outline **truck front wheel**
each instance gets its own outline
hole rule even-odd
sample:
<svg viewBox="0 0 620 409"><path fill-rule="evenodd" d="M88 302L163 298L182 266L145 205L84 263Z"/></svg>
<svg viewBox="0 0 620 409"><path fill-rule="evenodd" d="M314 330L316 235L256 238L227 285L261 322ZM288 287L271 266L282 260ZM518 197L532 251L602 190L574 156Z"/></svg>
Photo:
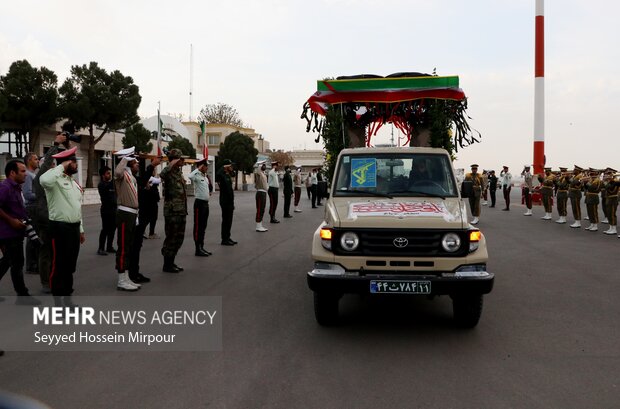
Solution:
<svg viewBox="0 0 620 409"><path fill-rule="evenodd" d="M340 295L325 293L314 292L314 309L316 321L323 326L332 326L338 323L339 307L339 303Z"/></svg>
<svg viewBox="0 0 620 409"><path fill-rule="evenodd" d="M456 295L452 296L453 308L453 315L456 325L462 328L474 328L478 323L482 312L483 302L483 294L467 294L465 295Z"/></svg>

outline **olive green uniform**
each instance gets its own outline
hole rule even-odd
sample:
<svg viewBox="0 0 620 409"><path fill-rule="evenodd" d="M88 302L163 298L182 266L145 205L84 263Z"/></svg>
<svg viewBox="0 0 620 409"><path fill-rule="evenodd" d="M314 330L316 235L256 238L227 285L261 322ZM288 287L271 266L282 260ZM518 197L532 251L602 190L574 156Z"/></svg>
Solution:
<svg viewBox="0 0 620 409"><path fill-rule="evenodd" d="M566 217L567 215L567 206L569 189L570 181L570 176L561 176L557 181L557 196L556 194L557 202L557 208L559 216Z"/></svg>
<svg viewBox="0 0 620 409"><path fill-rule="evenodd" d="M181 247L184 240L187 211L186 184L179 166L172 169L169 165L160 174L163 183L164 201L165 238L161 252L164 257L174 258Z"/></svg>
<svg viewBox="0 0 620 409"><path fill-rule="evenodd" d="M481 175L477 173L468 173L465 177L465 181L471 181L473 186L473 195L469 197L469 200L472 216L479 217L481 213L480 205L483 182Z"/></svg>
<svg viewBox="0 0 620 409"><path fill-rule="evenodd" d="M580 204L582 196L581 190L582 188L581 177L580 173L576 175L574 175L570 178L569 189L569 196L571 204L572 211L575 221L580 221L582 216L581 215L581 206Z"/></svg>
<svg viewBox="0 0 620 409"><path fill-rule="evenodd" d="M586 184L586 191L585 202L587 210L589 221L593 224L599 223L598 211L599 199L599 195L601 187L601 181L596 178Z"/></svg>
<svg viewBox="0 0 620 409"><path fill-rule="evenodd" d="M606 212L610 226L617 226L617 218L616 213L618 205L618 195L620 186L619 186L618 182L611 181L607 183L606 190L606 206L607 210Z"/></svg>
<svg viewBox="0 0 620 409"><path fill-rule="evenodd" d="M540 183L542 183L541 192L543 204L546 213L552 213L552 198L554 189L555 177L552 173L544 177L540 175L538 177Z"/></svg>

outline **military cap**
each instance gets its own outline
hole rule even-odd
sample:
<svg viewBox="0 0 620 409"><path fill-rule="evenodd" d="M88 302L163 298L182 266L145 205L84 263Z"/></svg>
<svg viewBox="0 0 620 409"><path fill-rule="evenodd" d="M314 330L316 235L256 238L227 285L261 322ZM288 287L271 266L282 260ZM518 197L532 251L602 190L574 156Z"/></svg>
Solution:
<svg viewBox="0 0 620 409"><path fill-rule="evenodd" d="M580 171L583 171L583 168L579 167L581 166L575 165L574 166L574 170L582 172Z"/></svg>
<svg viewBox="0 0 620 409"><path fill-rule="evenodd" d="M222 166L231 166L235 164L229 159L224 159L222 163Z"/></svg>
<svg viewBox="0 0 620 409"><path fill-rule="evenodd" d="M277 165L280 163L277 161L272 161L271 164L271 166Z"/></svg>
<svg viewBox="0 0 620 409"><path fill-rule="evenodd" d="M568 168L564 167L559 167L559 170L564 172L567 171Z"/></svg>
<svg viewBox="0 0 620 409"><path fill-rule="evenodd" d="M589 172L592 173L597 173L597 174L601 172L599 171L601 170L593 168L589 168Z"/></svg>
<svg viewBox="0 0 620 409"><path fill-rule="evenodd" d="M474 168L478 168L478 164L473 164L469 167Z"/></svg>
<svg viewBox="0 0 620 409"><path fill-rule="evenodd" d="M77 160L76 156L75 154L77 150L77 146L73 147L73 148L62 151L54 155L51 157L55 158L57 163L61 163L68 160Z"/></svg>
<svg viewBox="0 0 620 409"><path fill-rule="evenodd" d="M618 171L612 168L608 167L607 167L604 172L607 173L617 173Z"/></svg>
<svg viewBox="0 0 620 409"><path fill-rule="evenodd" d="M180 149L175 148L170 150L167 155L169 160L179 159L182 157L183 153Z"/></svg>
<svg viewBox="0 0 620 409"><path fill-rule="evenodd" d="M547 171L551 171L551 167L545 167L544 170Z"/></svg>
<svg viewBox="0 0 620 409"><path fill-rule="evenodd" d="M505 169L508 169L509 167L505 165L503 165L504 170Z"/></svg>

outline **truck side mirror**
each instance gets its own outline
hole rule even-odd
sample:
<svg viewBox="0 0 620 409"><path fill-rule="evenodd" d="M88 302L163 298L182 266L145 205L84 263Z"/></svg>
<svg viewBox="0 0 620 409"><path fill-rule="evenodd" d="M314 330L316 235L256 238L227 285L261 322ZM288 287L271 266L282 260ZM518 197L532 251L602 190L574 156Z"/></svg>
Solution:
<svg viewBox="0 0 620 409"><path fill-rule="evenodd" d="M466 198L473 197L473 182L471 181L463 181L461 187L461 196L462 198Z"/></svg>

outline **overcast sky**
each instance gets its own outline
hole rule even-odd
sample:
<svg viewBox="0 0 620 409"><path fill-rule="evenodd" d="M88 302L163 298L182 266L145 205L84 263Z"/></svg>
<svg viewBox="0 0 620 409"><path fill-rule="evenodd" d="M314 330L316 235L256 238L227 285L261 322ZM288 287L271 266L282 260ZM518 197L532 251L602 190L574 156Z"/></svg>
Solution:
<svg viewBox="0 0 620 409"><path fill-rule="evenodd" d="M70 66L96 61L108 71L117 69L133 78L143 98L138 112L143 117L155 115L160 100L163 113L189 115L190 43L194 49L193 118L205 104L224 102L236 107L242 119L271 142L272 148L321 148L313 142L316 135L305 133L305 122L299 118L304 101L315 91L317 78L370 73L383 75L404 71L432 72L435 67L439 75L457 75L469 101L470 125L484 135L481 143L458 152L457 166L464 167L475 161L486 169L508 164L516 174L532 159L534 102L534 0L442 0L434 1L402 0L305 0L219 1L65 0L22 0L3 5L0 15L0 75L4 75L14 60L27 59L32 65L50 67L59 77L59 84L69 75ZM545 2L546 46L546 162L552 166L620 167L618 128L620 91L619 2L608 0L558 0ZM388 126L375 143L388 142Z"/></svg>

